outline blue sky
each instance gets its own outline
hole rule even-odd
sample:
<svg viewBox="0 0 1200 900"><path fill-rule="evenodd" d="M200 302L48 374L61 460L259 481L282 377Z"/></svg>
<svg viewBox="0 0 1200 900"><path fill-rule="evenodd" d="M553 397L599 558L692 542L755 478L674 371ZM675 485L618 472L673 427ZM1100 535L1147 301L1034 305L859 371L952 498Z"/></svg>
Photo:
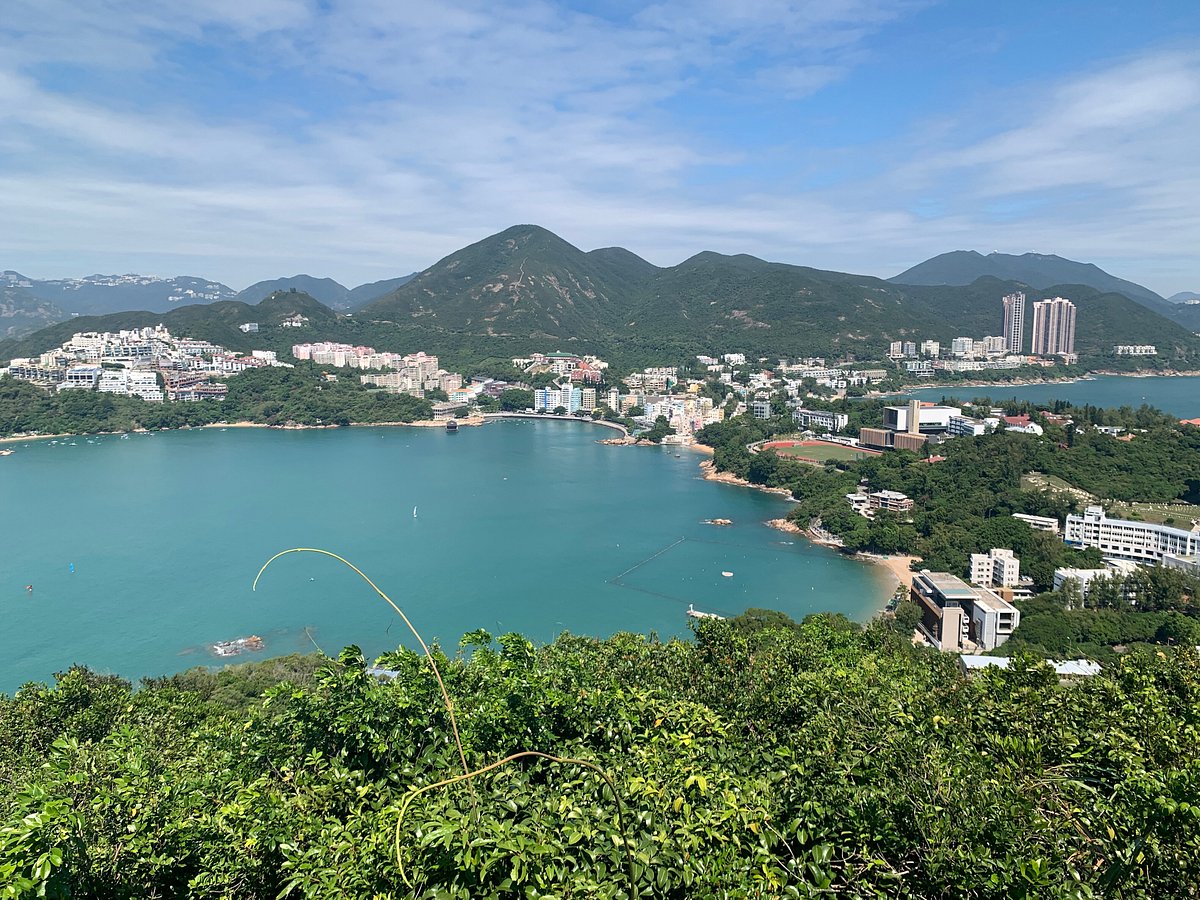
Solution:
<svg viewBox="0 0 1200 900"><path fill-rule="evenodd" d="M1091 262L1164 293L1200 289L1200 6L1194 2L925 2L921 0L840 0L647 3L347 0L5 0L0 35L0 265L38 278L114 272L204 275L240 288L255 280L303 271L352 285L423 268L451 251L515 223L539 223L584 249L620 244L663 266L706 249L886 277L947 249L1052 253Z"/></svg>

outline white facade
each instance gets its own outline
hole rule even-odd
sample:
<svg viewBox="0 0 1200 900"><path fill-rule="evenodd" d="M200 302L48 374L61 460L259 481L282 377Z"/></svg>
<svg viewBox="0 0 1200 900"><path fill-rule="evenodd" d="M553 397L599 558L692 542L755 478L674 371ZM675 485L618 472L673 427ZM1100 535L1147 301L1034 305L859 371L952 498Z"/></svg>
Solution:
<svg viewBox="0 0 1200 900"><path fill-rule="evenodd" d="M1017 586L1020 580L1020 565L1012 550L1004 548L993 548L986 554L970 554L970 581L974 584L985 587L997 586L1009 588Z"/></svg>
<svg viewBox="0 0 1200 900"><path fill-rule="evenodd" d="M1004 349L1010 352L1018 354L1022 352L1024 327L1025 307L1026 298L1024 293L1018 292L1003 297L1003 329Z"/></svg>
<svg viewBox="0 0 1200 900"><path fill-rule="evenodd" d="M1108 518L1101 506L1090 506L1083 515L1068 514L1064 531L1064 543L1083 548L1096 547L1107 557L1151 564L1160 564L1166 554L1190 558L1200 555L1200 523L1188 530L1157 524Z"/></svg>
<svg viewBox="0 0 1200 900"><path fill-rule="evenodd" d="M1032 350L1034 354L1041 356L1074 354L1076 318L1076 306L1070 301L1060 297L1034 302L1033 337Z"/></svg>

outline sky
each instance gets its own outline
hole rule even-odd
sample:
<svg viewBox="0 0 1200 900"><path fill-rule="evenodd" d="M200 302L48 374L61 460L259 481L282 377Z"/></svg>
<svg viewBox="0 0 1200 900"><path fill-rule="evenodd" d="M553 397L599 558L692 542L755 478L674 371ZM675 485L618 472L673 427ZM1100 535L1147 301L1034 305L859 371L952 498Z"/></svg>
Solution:
<svg viewBox="0 0 1200 900"><path fill-rule="evenodd" d="M0 266L40 279L122 272L201 275L241 288L257 280L300 273L332 277L349 286L423 269L461 247L518 223L541 224L582 249L621 245L660 265L673 265L704 249L887 277L949 249L1052 253L1091 263L1167 295L1200 285L1200 2L844 0L715 0L576 2L443 0L5 0L0 29Z"/></svg>

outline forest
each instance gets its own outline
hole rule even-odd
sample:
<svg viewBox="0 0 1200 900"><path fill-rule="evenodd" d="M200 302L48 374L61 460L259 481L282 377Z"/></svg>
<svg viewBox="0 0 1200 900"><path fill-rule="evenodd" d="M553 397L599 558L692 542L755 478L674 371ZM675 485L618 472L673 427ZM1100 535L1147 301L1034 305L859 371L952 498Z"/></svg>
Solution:
<svg viewBox="0 0 1200 900"><path fill-rule="evenodd" d="M966 680L952 657L916 647L883 620L860 627L838 616L816 615L797 623L762 613L698 625L693 639L668 641L627 633L603 640L566 635L540 648L515 635L468 634L455 652L432 648L438 676L424 657L401 647L377 661L387 672L373 676L355 647L335 658L299 657L131 683L77 668L0 700L0 897L89 897L752 898L1162 898L1187 896L1200 881L1200 780L1194 735L1200 720L1200 660L1192 650L1131 653L1097 677L1066 686L1031 656Z"/></svg>

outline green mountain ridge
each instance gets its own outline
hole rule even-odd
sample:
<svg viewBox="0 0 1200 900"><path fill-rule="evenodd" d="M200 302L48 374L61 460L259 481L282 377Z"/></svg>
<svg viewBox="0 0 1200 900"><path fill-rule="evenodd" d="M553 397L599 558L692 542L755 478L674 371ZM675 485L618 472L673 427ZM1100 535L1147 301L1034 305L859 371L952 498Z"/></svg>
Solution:
<svg viewBox="0 0 1200 900"><path fill-rule="evenodd" d="M405 352L422 348L468 361L497 360L548 347L609 354L639 365L677 361L699 353L741 352L765 358L811 356L881 359L891 341L932 339L947 344L955 337L1000 334L1002 296L1026 285L988 276L963 286L899 284L873 277L765 261L752 256L701 252L675 266L660 268L619 247L585 252L543 228L521 224L462 248L346 318L310 297L312 326L305 338L338 340ZM1086 366L1100 367L1112 363L1111 346L1120 343L1156 344L1161 357L1138 364L1193 368L1200 363L1200 337L1122 294L1076 283L1057 283L1045 292L1070 298L1079 306L1076 346ZM268 345L281 350L296 335L260 334L249 340L235 329L242 321L270 321L269 314L243 304L214 303L167 314L140 313L71 321L15 342L0 342L0 358L29 355L59 344L75 331L125 328L163 321L171 327L236 348ZM298 302L304 293L272 294Z"/></svg>

